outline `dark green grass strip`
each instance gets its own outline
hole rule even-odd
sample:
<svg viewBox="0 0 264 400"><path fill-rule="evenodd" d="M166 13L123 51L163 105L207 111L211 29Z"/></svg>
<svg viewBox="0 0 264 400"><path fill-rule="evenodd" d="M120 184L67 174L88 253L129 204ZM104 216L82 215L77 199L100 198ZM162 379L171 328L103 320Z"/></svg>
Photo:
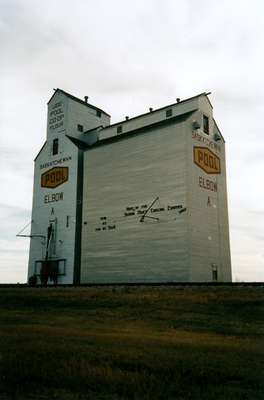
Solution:
<svg viewBox="0 0 264 400"><path fill-rule="evenodd" d="M193 288L177 289L173 287L139 288L133 287L107 288L22 289L9 288L0 291L0 393L11 399L52 398L71 400L86 399L228 399L264 399L264 294L261 288Z"/></svg>

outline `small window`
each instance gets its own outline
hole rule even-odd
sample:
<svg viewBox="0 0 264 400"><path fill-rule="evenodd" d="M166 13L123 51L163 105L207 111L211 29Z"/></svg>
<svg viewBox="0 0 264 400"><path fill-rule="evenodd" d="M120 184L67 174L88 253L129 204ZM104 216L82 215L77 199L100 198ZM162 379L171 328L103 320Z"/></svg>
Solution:
<svg viewBox="0 0 264 400"><path fill-rule="evenodd" d="M78 131L83 132L83 125L78 124L77 127Z"/></svg>
<svg viewBox="0 0 264 400"><path fill-rule="evenodd" d="M122 133L122 126L118 126L117 129L117 133Z"/></svg>
<svg viewBox="0 0 264 400"><path fill-rule="evenodd" d="M66 226L68 229L69 225L69 217L70 219L69 215L67 215L66 220Z"/></svg>
<svg viewBox="0 0 264 400"><path fill-rule="evenodd" d="M203 115L203 129L204 133L209 134L209 118L207 116Z"/></svg>
<svg viewBox="0 0 264 400"><path fill-rule="evenodd" d="M166 118L173 116L172 115L172 109L167 109L166 112Z"/></svg>
<svg viewBox="0 0 264 400"><path fill-rule="evenodd" d="M213 264L212 265L212 279L213 281L217 281L218 279L218 274L217 265Z"/></svg>
<svg viewBox="0 0 264 400"><path fill-rule="evenodd" d="M58 139L54 139L53 142L52 149L52 153L53 155L57 155L58 153Z"/></svg>
<svg viewBox="0 0 264 400"><path fill-rule="evenodd" d="M100 110L96 110L96 115L97 117L101 117L101 113L102 114Z"/></svg>

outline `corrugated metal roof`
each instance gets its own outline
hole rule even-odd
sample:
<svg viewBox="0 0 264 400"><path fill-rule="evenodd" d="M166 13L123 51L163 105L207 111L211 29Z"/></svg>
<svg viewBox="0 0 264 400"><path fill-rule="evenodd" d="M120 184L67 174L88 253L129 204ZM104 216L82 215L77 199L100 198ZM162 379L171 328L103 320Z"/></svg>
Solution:
<svg viewBox="0 0 264 400"><path fill-rule="evenodd" d="M138 128L132 130L124 133L106 138L98 141L92 145L87 147L89 148L87 149L91 148L106 144L109 144L116 141L124 139L135 134L139 134L160 126L164 125L168 125L174 123L181 122L185 120L195 112L197 110L193 110L177 116L168 119L164 119L160 121L151 124Z"/></svg>
<svg viewBox="0 0 264 400"><path fill-rule="evenodd" d="M103 129L108 129L117 125L119 125L127 122L132 121L138 118L139 118L152 114L152 115L163 110L165 110L168 108L176 106L184 103L199 97L202 96L206 96L212 108L214 108L213 107L208 97L208 96L211 92L205 92L201 93L192 97L182 100L181 100L178 102L167 105L157 109L153 109L153 110L146 113L140 114L134 117L120 121L116 123L107 126Z"/></svg>

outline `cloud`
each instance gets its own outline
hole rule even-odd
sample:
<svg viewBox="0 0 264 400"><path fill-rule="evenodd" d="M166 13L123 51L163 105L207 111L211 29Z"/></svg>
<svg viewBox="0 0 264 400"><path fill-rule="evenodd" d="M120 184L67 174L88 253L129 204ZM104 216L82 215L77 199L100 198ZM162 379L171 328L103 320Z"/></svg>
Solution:
<svg viewBox="0 0 264 400"><path fill-rule="evenodd" d="M222 1L218 3L207 0L195 1L166 0L162 3L157 0L112 1L102 0L91 2L80 0L74 3L68 0L37 2L33 0L0 0L0 39L1 53L0 76L1 95L0 102L0 149L1 211L2 240L8 240L15 249L17 243L13 238L18 229L30 220L33 178L33 160L45 140L46 126L46 103L53 93L51 89L59 87L81 98L87 94L93 103L111 114L113 123L123 119L125 115L134 116L148 110L150 106L155 108L174 102L176 97L185 98L204 91L212 91L211 97L217 122L226 140L228 177L230 221L234 270L237 276L264 280L260 267L262 260L261 256L255 257L262 245L262 179L264 170L261 119L263 112L263 75L264 61L262 54L264 42L263 20L264 4L260 1L242 0L238 2ZM23 256L12 258L11 249L9 258L3 262L14 271L22 262L26 271L27 246ZM0 280L6 279L7 269L2 269ZM10 279L16 281L15 272ZM257 211L259 218L252 216Z"/></svg>
<svg viewBox="0 0 264 400"><path fill-rule="evenodd" d="M0 223L1 227L0 238L0 283L19 282L26 282L29 245L29 239L16 237L16 235L30 220L31 211L21 207L13 206L6 204L0 203ZM24 232L26 234L30 234L30 226L28 226Z"/></svg>

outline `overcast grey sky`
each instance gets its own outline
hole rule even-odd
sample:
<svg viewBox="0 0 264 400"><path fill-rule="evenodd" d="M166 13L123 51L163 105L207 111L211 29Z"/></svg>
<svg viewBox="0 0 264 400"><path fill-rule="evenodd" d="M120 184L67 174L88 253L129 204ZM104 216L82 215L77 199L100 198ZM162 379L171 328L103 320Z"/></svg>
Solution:
<svg viewBox="0 0 264 400"><path fill-rule="evenodd" d="M15 238L16 233L30 221L33 177L33 160L45 140L46 130L46 104L53 93L53 89L58 87L79 97L89 95L89 101L112 115L112 122L147 111L150 106L156 108L175 102L175 97L186 98L205 91L212 91L211 100L214 107L214 116L226 140L231 244L233 279L247 281L264 281L264 218L263 183L264 167L263 156L264 148L262 118L264 114L264 94L263 90L264 60L263 52L264 38L263 26L264 2L260 0L184 0L74 0L0 0L0 178L1 186L0 209L0 282L26 282L29 239Z"/></svg>

